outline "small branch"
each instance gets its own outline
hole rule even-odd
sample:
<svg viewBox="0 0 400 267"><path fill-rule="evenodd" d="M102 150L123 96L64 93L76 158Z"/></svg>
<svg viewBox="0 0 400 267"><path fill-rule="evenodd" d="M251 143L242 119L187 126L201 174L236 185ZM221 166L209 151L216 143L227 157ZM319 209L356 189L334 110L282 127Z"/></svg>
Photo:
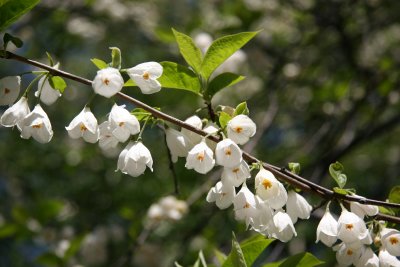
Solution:
<svg viewBox="0 0 400 267"><path fill-rule="evenodd" d="M400 204L381 201L366 198L358 196L346 195L341 195L336 193L331 190L314 183L298 175L292 173L285 169L266 163L261 163L265 169L271 171L276 176L282 180L304 191L312 192L325 199L340 199L346 201L351 201L358 202L362 204L366 204L389 207L392 208L400 208ZM203 136L207 136L207 133L171 116L160 111L128 95L119 92L118 95L122 98L149 112L156 117L169 122ZM42 63L27 59L23 57L6 51L4 58L19 61L34 66L47 70L52 74L56 76L61 76L87 85L91 85L92 81L51 67ZM398 223L400 222L400 218L383 214L379 214L375 217L382 219ZM249 163L253 163L260 162L257 158L243 151L243 158ZM221 138L214 136L208 136L207 138L215 142L219 142Z"/></svg>
<svg viewBox="0 0 400 267"><path fill-rule="evenodd" d="M180 192L179 188L178 177L177 177L173 161L172 162L172 157L167 144L166 134L163 128L164 137L164 141L167 152L167 155L169 163L169 168L171 172L173 178L174 184L174 194L177 196L179 196Z"/></svg>

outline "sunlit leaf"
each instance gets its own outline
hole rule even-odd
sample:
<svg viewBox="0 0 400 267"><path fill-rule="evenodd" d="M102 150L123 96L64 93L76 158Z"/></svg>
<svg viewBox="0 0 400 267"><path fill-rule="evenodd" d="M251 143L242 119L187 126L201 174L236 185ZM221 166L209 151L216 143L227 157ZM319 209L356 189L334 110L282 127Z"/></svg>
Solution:
<svg viewBox="0 0 400 267"><path fill-rule="evenodd" d="M121 63L122 59L121 56L121 52L119 48L117 47L110 47L111 51L112 60L111 65L113 68L120 69L121 67Z"/></svg>
<svg viewBox="0 0 400 267"><path fill-rule="evenodd" d="M235 235L233 233L232 242L232 246L231 253L229 254L227 259L222 266L223 267L247 267L246 261L241 248L240 245L236 239Z"/></svg>
<svg viewBox="0 0 400 267"><path fill-rule="evenodd" d="M310 253L306 252L302 252L302 253L297 254L288 258L278 266L281 267L311 267L320 265L324 263L324 262L320 260Z"/></svg>
<svg viewBox="0 0 400 267"><path fill-rule="evenodd" d="M394 186L391 190L389 194L389 202L394 203L400 203L400 186Z"/></svg>
<svg viewBox="0 0 400 267"><path fill-rule="evenodd" d="M93 58L92 57L91 62L99 69L103 69L108 67L108 64L102 60L101 59Z"/></svg>
<svg viewBox="0 0 400 267"><path fill-rule="evenodd" d="M242 33L231 35L225 36L215 40L208 49L203 59L200 72L204 79L208 80L210 76L215 70L219 66L231 56L231 55L242 47L259 32L242 32Z"/></svg>
<svg viewBox="0 0 400 267"><path fill-rule="evenodd" d="M289 169L292 173L296 174L299 174L301 169L300 163L295 162L291 162L289 163L288 164Z"/></svg>
<svg viewBox="0 0 400 267"><path fill-rule="evenodd" d="M226 72L228 73L223 73L217 76L209 83L208 87L204 93L207 98L210 99L218 92L223 89L227 87L232 86L237 83L243 80L246 77L232 73Z"/></svg>
<svg viewBox="0 0 400 267"><path fill-rule="evenodd" d="M49 83L53 89L57 90L61 93L63 93L67 85L64 79L59 76L50 76L48 80L49 80Z"/></svg>
<svg viewBox="0 0 400 267"><path fill-rule="evenodd" d="M228 123L232 118L228 113L224 112L220 112L219 117L219 121L221 128L225 128Z"/></svg>
<svg viewBox="0 0 400 267"><path fill-rule="evenodd" d="M343 165L341 163L337 162L334 163L329 165L329 172L332 177L336 182L340 188L343 188L345 185L347 181L347 178L345 174L343 173L344 169Z"/></svg>
<svg viewBox="0 0 400 267"><path fill-rule="evenodd" d="M181 54L188 64L198 73L199 73L202 61L202 55L200 50L195 44L192 38L191 37L179 32L174 29L172 29L174 35L177 43L178 43L179 49Z"/></svg>
<svg viewBox="0 0 400 267"><path fill-rule="evenodd" d="M2 1L0 7L0 31L2 31L16 21L22 16L30 10L41 1L39 0L13 0L11 1Z"/></svg>
<svg viewBox="0 0 400 267"><path fill-rule="evenodd" d="M247 106L247 103L246 102L242 102L236 106L233 116L234 117L238 115L249 115L249 110Z"/></svg>

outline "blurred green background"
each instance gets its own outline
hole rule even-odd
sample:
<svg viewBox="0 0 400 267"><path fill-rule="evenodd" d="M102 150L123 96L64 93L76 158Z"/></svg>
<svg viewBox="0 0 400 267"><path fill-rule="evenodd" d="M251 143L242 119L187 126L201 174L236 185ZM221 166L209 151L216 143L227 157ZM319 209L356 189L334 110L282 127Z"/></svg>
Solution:
<svg viewBox="0 0 400 267"><path fill-rule="evenodd" d="M90 58L99 58L110 62L110 46L121 48L124 68L148 61L173 61L185 64L180 56L171 31L172 27L193 37L205 32L214 38L244 31L262 30L244 49L241 58L227 67L247 77L245 81L216 95L212 104L234 105L247 100L251 116L258 125L258 133L244 149L271 164L283 166L292 161L302 163L302 176L328 187L334 186L327 174L328 165L337 160L342 161L349 179L347 187L354 187L360 195L385 201L391 187L399 183L400 169L400 104L399 75L400 53L400 1L291 0L287 1L265 0L173 0L126 1L120 0L44 0L7 31L24 40L24 48L10 50L26 57L47 63L46 50L61 64L61 69L91 79L97 71ZM189 201L189 210L182 220L175 222L162 222L156 229L149 231L145 226L146 213L152 203L175 192L173 176L168 166L167 149L162 141L164 135L157 127L146 129L143 141L153 154L154 172L135 178L114 171L119 150L104 156L98 146L69 138L64 127L80 112L92 93L92 88L68 80L68 86L63 97L50 107L44 107L53 125L54 137L48 145L42 145L32 140L22 140L17 129L0 128L0 266L172 266L175 259L185 266L193 263L199 250L203 250L209 262L213 262L214 249L229 252L232 230L240 240L255 233L245 230L244 224L235 222L232 208L221 211L205 201L206 193L219 177L219 170L203 176L185 169L183 158L175 165L180 191L177 198ZM326 262L327 267L335 264L333 251L315 243L315 230L322 211L318 209L311 220L298 222L296 226L298 237L287 244L273 243L261 257L256 266L307 250ZM200 98L183 91L167 89L152 95L142 95L137 88L128 88L124 92L183 120L205 105ZM0 77L7 76L33 70L31 66L0 59ZM99 122L104 121L113 103L97 96L91 106ZM27 86L34 76L24 75L23 88ZM306 193L313 205L321 200Z"/></svg>

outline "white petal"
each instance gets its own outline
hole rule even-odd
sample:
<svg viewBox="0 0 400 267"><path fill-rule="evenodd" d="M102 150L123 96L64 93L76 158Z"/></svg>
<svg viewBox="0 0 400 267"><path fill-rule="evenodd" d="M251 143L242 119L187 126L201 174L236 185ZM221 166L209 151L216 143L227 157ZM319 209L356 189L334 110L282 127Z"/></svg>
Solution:
<svg viewBox="0 0 400 267"><path fill-rule="evenodd" d="M9 105L13 104L18 97L18 96L20 92L20 86L21 80L20 76L10 76L0 79L0 106L5 105Z"/></svg>

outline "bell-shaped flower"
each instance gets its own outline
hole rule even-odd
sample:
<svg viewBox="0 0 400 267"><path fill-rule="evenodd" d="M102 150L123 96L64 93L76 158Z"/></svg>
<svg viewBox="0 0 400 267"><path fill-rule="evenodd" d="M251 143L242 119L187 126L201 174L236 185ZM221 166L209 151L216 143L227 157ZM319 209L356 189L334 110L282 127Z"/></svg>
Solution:
<svg viewBox="0 0 400 267"><path fill-rule="evenodd" d="M189 151L193 146L193 145L186 136L182 133L174 129L170 128L166 128L165 132L166 136L166 142L169 149L172 161L173 163L177 162L179 156L180 157L186 157Z"/></svg>
<svg viewBox="0 0 400 267"><path fill-rule="evenodd" d="M333 247L333 250L336 251L336 258L338 263L342 266L349 266L352 264L357 264L361 256L361 248L356 249L349 247L343 242Z"/></svg>
<svg viewBox="0 0 400 267"><path fill-rule="evenodd" d="M249 138L253 136L256 132L256 126L254 122L247 116L242 114L236 116L229 121L227 125L227 134L228 138L232 139L235 143L242 145L248 142Z"/></svg>
<svg viewBox="0 0 400 267"><path fill-rule="evenodd" d="M228 138L218 142L218 143L215 150L216 158L216 162L217 164L228 168L232 168L239 165L241 163L242 159L242 150L238 147L239 146L230 139Z"/></svg>
<svg viewBox="0 0 400 267"><path fill-rule="evenodd" d="M251 228L261 234L265 235L270 236L269 229L270 227L274 225L271 223L274 214L272 209L271 208L268 203L259 198L259 196L255 195L256 203L256 208L254 216L251 217Z"/></svg>
<svg viewBox="0 0 400 267"><path fill-rule="evenodd" d="M150 94L155 93L161 90L161 85L157 79L161 76L163 71L163 67L159 63L155 62L145 62L147 63L142 63L135 66L127 70L129 76L136 84L140 89L143 94Z"/></svg>
<svg viewBox="0 0 400 267"><path fill-rule="evenodd" d="M357 262L355 264L356 267L379 267L379 259L378 257L373 251L370 247L363 247L362 250L361 256Z"/></svg>
<svg viewBox="0 0 400 267"><path fill-rule="evenodd" d="M207 146L204 140L202 140L199 144L195 145L188 153L187 157L186 158L186 163L185 167L188 169L193 169L199 173L204 174L205 174L211 170L214 166L215 165L215 161L213 157L214 155L213 151Z"/></svg>
<svg viewBox="0 0 400 267"><path fill-rule="evenodd" d="M292 220L293 223L296 223L298 218L304 219L308 219L312 210L312 207L307 201L304 197L292 190L288 192L288 199L286 205L286 211Z"/></svg>
<svg viewBox="0 0 400 267"><path fill-rule="evenodd" d="M119 142L124 142L128 140L131 135L139 134L140 130L140 126L139 122L135 116L131 114L128 110L126 110L124 105L119 106L114 104L109 115L108 119L112 133Z"/></svg>
<svg viewBox="0 0 400 267"><path fill-rule="evenodd" d="M396 257L392 255L385 249L380 249L378 257L379 257L379 259L380 267L398 267L400 266L400 262Z"/></svg>
<svg viewBox="0 0 400 267"><path fill-rule="evenodd" d="M357 215L362 219L363 219L365 215L370 216L375 216L379 211L378 207L374 205L369 205L361 204L357 202L352 201L350 204L350 210Z"/></svg>
<svg viewBox="0 0 400 267"><path fill-rule="evenodd" d="M257 196L258 194L262 200L268 201L270 206L274 209L280 209L286 204L287 200L287 192L283 185L279 182L271 172L262 168L256 176L255 179L255 185Z"/></svg>
<svg viewBox="0 0 400 267"><path fill-rule="evenodd" d="M338 233L338 223L334 217L331 214L329 210L329 206L327 206L325 213L320 222L317 228L316 237L317 235L316 244L319 240L327 246L330 247L336 242Z"/></svg>
<svg viewBox="0 0 400 267"><path fill-rule="evenodd" d="M190 142L194 144L195 144L199 143L202 139L202 137L198 134L184 128L182 128L181 131L186 137L188 137ZM202 129L202 122L200 118L198 116L194 115L185 120L184 122L198 129Z"/></svg>
<svg viewBox="0 0 400 267"><path fill-rule="evenodd" d="M380 234L381 238L382 246L392 255L397 257L400 256L400 231L390 228L383 228Z"/></svg>
<svg viewBox="0 0 400 267"><path fill-rule="evenodd" d="M21 121L19 126L21 131L21 138L28 139L32 137L40 143L48 143L52 139L53 133L52 127L49 119L47 115L39 104Z"/></svg>
<svg viewBox="0 0 400 267"><path fill-rule="evenodd" d="M149 150L140 142L131 141L127 146L121 153L118 160L117 166L117 170L121 170L122 173L132 175L130 176L136 177L144 173L147 166L151 171L153 171L152 167L153 163L152 157Z"/></svg>
<svg viewBox="0 0 400 267"><path fill-rule="evenodd" d="M215 135L217 134L219 130L218 126L215 123L209 122L204 126L203 131L205 132L209 135ZM206 141L207 145L214 151L215 151L216 147L217 144L213 141L207 138Z"/></svg>
<svg viewBox="0 0 400 267"><path fill-rule="evenodd" d="M28 99L25 97L21 97L19 101L18 101L7 109L3 114L1 117L0 121L2 126L8 127L12 127L16 125L18 125L19 130L21 128L19 125L22 120L30 113L30 111L28 103Z"/></svg>
<svg viewBox="0 0 400 267"><path fill-rule="evenodd" d="M113 134L110 127L110 123L109 121L105 121L99 125L99 144L100 148L104 150L108 150L114 148L118 145L119 141L118 140Z"/></svg>
<svg viewBox="0 0 400 267"><path fill-rule="evenodd" d="M56 102L58 98L62 95L58 90L52 88L49 81L49 77L48 76L44 76L39 80L38 85L38 89L35 93L35 97L40 97L40 100L47 105L50 105ZM58 64L54 66L57 70L59 64Z"/></svg>
<svg viewBox="0 0 400 267"><path fill-rule="evenodd" d="M241 189L234 198L234 202L233 200L234 205L235 217L238 220L243 221L247 222L246 223L247 228L256 214L256 200L255 196L247 187L245 183L244 182Z"/></svg>
<svg viewBox="0 0 400 267"><path fill-rule="evenodd" d="M95 92L96 93L105 97L109 98L121 91L122 88L124 84L124 81L118 69L110 67L99 70L92 83L92 86Z"/></svg>
<svg viewBox="0 0 400 267"><path fill-rule="evenodd" d="M93 143L97 142L99 135L99 129L98 125L97 120L91 111L89 107L85 107L71 122L66 128L70 137L74 139L78 139L78 138L82 137L86 142Z"/></svg>
<svg viewBox="0 0 400 267"><path fill-rule="evenodd" d="M235 188L233 185L229 184L225 184L220 181L215 185L215 186L210 189L208 193L206 198L207 202L215 202L218 208L223 209L225 209L229 207L233 202L235 195Z"/></svg>
<svg viewBox="0 0 400 267"><path fill-rule="evenodd" d="M365 223L360 217L353 213L343 209L341 214L338 220L338 238L347 244L356 243L365 244L369 244L373 241L368 230L366 227Z"/></svg>
<svg viewBox="0 0 400 267"><path fill-rule="evenodd" d="M236 187L238 187L244 183L246 179L251 177L249 165L244 161L242 161L239 165L232 168L224 168L222 173L221 180L224 183L228 183L232 184Z"/></svg>
<svg viewBox="0 0 400 267"><path fill-rule="evenodd" d="M15 102L18 97L20 90L20 86L21 80L20 76L9 76L1 79L0 80L0 106L5 105L11 105Z"/></svg>
<svg viewBox="0 0 400 267"><path fill-rule="evenodd" d="M290 241L293 237L293 236L297 236L297 234L292 221L287 213L281 211L277 211L273 217L272 223L273 227L269 230L272 237L279 239L282 242L286 242Z"/></svg>

